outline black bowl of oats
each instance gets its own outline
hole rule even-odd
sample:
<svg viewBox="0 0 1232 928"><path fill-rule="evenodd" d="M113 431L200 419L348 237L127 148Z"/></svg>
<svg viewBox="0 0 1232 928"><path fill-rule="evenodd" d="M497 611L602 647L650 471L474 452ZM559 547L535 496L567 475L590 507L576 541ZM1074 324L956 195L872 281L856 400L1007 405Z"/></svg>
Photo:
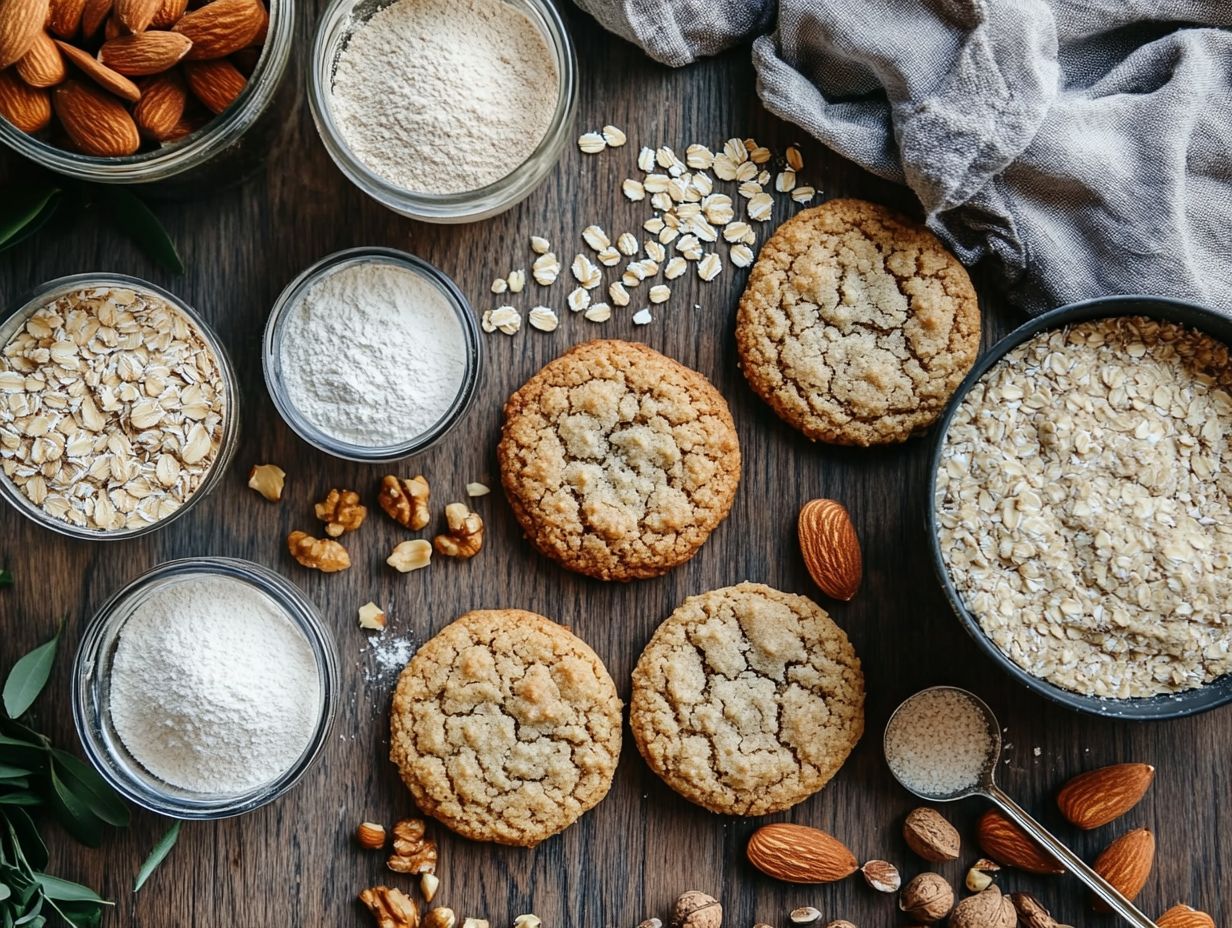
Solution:
<svg viewBox="0 0 1232 928"><path fill-rule="evenodd" d="M1232 320L1201 306L1161 297L1115 296L1068 305L1037 317L1008 335L982 357L957 391L938 428L932 455L928 522L934 566L951 606L980 647L1024 685L1052 700L1089 714L1130 719L1175 719L1232 702L1232 354Z"/></svg>

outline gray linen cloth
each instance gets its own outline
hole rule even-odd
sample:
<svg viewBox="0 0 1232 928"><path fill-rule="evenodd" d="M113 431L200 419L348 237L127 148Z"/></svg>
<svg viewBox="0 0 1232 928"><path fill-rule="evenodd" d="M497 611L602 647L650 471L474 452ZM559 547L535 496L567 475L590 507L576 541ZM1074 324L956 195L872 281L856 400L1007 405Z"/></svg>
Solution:
<svg viewBox="0 0 1232 928"><path fill-rule="evenodd" d="M1185 298L1232 312L1232 31L1232 0L782 0L625 0L575 0L608 28L640 45L655 59L676 67L751 38L760 96L769 110L803 128L836 152L885 178L909 185L923 205L927 223L967 265L990 258L1011 300L1033 313L1080 299L1115 293L1142 292Z"/></svg>

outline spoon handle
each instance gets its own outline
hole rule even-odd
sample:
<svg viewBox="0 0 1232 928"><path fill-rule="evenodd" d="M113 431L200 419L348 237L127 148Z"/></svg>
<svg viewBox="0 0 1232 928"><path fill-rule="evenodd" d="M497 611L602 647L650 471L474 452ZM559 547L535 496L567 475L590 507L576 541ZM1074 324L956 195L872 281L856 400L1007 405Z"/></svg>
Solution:
<svg viewBox="0 0 1232 928"><path fill-rule="evenodd" d="M1041 825L995 784L988 784L984 792L1011 820L1083 882L1105 903L1128 923L1139 928L1158 928L1155 923L1138 909L1116 889Z"/></svg>

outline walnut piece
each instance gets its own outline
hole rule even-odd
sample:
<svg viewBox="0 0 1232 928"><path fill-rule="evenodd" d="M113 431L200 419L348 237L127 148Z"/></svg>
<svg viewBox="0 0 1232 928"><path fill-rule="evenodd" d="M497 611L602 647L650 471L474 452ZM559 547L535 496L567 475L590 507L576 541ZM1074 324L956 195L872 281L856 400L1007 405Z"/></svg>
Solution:
<svg viewBox="0 0 1232 928"><path fill-rule="evenodd" d="M248 482L248 487L256 491L268 501L275 502L281 500L286 474L278 465L262 464L251 467Z"/></svg>
<svg viewBox="0 0 1232 928"><path fill-rule="evenodd" d="M356 531L366 518L367 510L360 502L360 497L356 491L335 489L330 490L325 499L315 504L315 516L326 524L325 533L332 538L336 538L347 532Z"/></svg>
<svg viewBox="0 0 1232 928"><path fill-rule="evenodd" d="M317 539L301 531L292 531L287 539L288 549L295 560L303 566L329 573L340 571L349 568L351 564L349 554L338 542L328 539Z"/></svg>
<svg viewBox="0 0 1232 928"><path fill-rule="evenodd" d="M404 573L423 568L430 564L432 553L432 545L424 539L416 539L399 543L386 560L387 564L400 572Z"/></svg>
<svg viewBox="0 0 1232 928"><path fill-rule="evenodd" d="M393 827L393 852L386 862L390 870L401 873L414 874L434 873L438 857L436 842L425 837L425 822L421 819L408 819L397 822Z"/></svg>
<svg viewBox="0 0 1232 928"><path fill-rule="evenodd" d="M358 624L362 629L378 631L385 628L387 620L386 616L382 609L373 602L369 602L358 609Z"/></svg>
<svg viewBox="0 0 1232 928"><path fill-rule="evenodd" d="M381 886L377 886L363 890L358 897L372 914L379 928L417 928L420 922L418 907L415 901L397 889Z"/></svg>
<svg viewBox="0 0 1232 928"><path fill-rule="evenodd" d="M463 503L451 503L444 508L449 533L435 536L433 543L437 552L448 557L470 558L479 552L483 546L484 526L481 517L470 509Z"/></svg>
<svg viewBox="0 0 1232 928"><path fill-rule="evenodd" d="M401 479L392 475L386 475L382 480L378 496L378 502L382 509L389 517L403 526L412 530L418 530L424 528L430 520L429 506L430 490L428 482L421 474L409 479Z"/></svg>
<svg viewBox="0 0 1232 928"><path fill-rule="evenodd" d="M423 928L455 928L456 922L456 916L453 910L447 907L437 907L428 911L423 920Z"/></svg>

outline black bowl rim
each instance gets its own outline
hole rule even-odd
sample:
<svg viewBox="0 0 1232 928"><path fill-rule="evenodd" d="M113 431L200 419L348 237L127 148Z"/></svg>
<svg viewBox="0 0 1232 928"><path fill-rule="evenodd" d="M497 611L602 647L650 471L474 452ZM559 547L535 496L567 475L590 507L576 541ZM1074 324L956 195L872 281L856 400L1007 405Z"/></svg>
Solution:
<svg viewBox="0 0 1232 928"><path fill-rule="evenodd" d="M949 604L975 644L1023 686L1059 705L1094 716L1141 721L1175 719L1202 713L1232 702L1232 674L1227 674L1203 686L1177 693L1135 698L1107 698L1085 695L1064 689L1024 670L994 644L964 605L952 583L943 558L936 525L935 484L945 440L954 414L974 384L1009 352L1042 331L1095 319L1128 316L1141 316L1188 325L1232 346L1232 319L1208 307L1168 297L1137 294L1095 298L1062 306L1029 320L995 343L977 362L955 392L935 428L929 466L926 524L934 570Z"/></svg>

